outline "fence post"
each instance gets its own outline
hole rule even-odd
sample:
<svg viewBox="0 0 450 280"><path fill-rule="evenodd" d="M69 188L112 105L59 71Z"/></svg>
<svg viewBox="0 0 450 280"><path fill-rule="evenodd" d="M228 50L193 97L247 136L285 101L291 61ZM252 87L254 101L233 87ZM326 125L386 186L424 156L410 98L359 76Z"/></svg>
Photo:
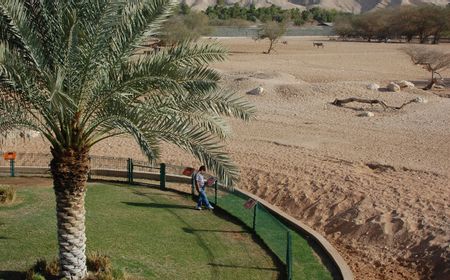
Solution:
<svg viewBox="0 0 450 280"><path fill-rule="evenodd" d="M130 182L130 158L128 158L127 161L127 180L129 184Z"/></svg>
<svg viewBox="0 0 450 280"><path fill-rule="evenodd" d="M254 206L253 221L253 226L252 224L253 232L256 232L256 225L257 213L257 209L259 205L258 201Z"/></svg>
<svg viewBox="0 0 450 280"><path fill-rule="evenodd" d="M130 185L133 181L133 176L132 172L133 174L132 160L133 159L129 158L127 160L127 172L128 182Z"/></svg>
<svg viewBox="0 0 450 280"><path fill-rule="evenodd" d="M291 234L289 230L287 232L287 243L286 254L286 258L287 280L292 280L292 247Z"/></svg>
<svg viewBox="0 0 450 280"><path fill-rule="evenodd" d="M195 193L195 178L194 174L196 173L192 174L191 179L191 194L193 199L194 199Z"/></svg>
<svg viewBox="0 0 450 280"><path fill-rule="evenodd" d="M217 198L218 184L217 179L214 184L215 196L214 198L215 200L214 204L217 205Z"/></svg>
<svg viewBox="0 0 450 280"><path fill-rule="evenodd" d="M130 180L131 182L129 183L133 184L134 182L134 177L133 172L134 174L134 165L133 160L134 159L130 158Z"/></svg>
<svg viewBox="0 0 450 280"><path fill-rule="evenodd" d="M91 158L90 155L88 159L89 161L89 166L88 177L88 181L90 181L92 179L91 174L91 168L92 170L91 162Z"/></svg>
<svg viewBox="0 0 450 280"><path fill-rule="evenodd" d="M166 187L166 165L165 163L161 163L160 166L160 187L161 189L165 189Z"/></svg>
<svg viewBox="0 0 450 280"><path fill-rule="evenodd" d="M14 164L15 166L15 161L16 160L12 159L10 161L10 175L11 177L15 177L15 171Z"/></svg>

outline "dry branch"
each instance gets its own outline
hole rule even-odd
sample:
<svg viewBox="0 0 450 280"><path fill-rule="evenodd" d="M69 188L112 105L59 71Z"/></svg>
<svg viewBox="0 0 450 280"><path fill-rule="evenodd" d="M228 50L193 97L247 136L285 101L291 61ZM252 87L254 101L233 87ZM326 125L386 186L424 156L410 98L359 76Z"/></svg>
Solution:
<svg viewBox="0 0 450 280"><path fill-rule="evenodd" d="M405 106L409 104L418 102L417 98L404 103L400 106L390 106L388 105L383 101L375 99L364 99L353 97L345 99L335 99L332 103L333 105L341 107L346 104L348 103L355 102L369 104L373 105L374 104L378 104L382 106L385 110L388 109L400 110L401 109Z"/></svg>

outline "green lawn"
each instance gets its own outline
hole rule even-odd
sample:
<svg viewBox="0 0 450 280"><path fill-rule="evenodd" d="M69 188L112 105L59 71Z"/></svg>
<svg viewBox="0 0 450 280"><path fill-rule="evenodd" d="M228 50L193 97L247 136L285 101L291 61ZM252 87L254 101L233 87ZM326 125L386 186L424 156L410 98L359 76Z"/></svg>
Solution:
<svg viewBox="0 0 450 280"><path fill-rule="evenodd" d="M223 219L206 210L198 211L194 210L194 203L186 197L170 192L164 192L154 189L134 186L95 184L89 186L86 198L88 251L98 251L111 257L114 267L136 277L149 279L277 279L279 275L279 267L270 255L253 241L251 234L242 226ZM53 190L49 187L18 187L19 202L11 206L0 206L0 279L13 279L17 271L24 271L39 258L51 259L57 255L55 207Z"/></svg>

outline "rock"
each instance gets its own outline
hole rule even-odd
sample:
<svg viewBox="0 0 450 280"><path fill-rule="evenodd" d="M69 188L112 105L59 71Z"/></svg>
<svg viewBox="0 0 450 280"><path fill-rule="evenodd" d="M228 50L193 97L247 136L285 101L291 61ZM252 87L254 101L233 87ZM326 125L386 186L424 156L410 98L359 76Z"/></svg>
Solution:
<svg viewBox="0 0 450 280"><path fill-rule="evenodd" d="M418 97L413 100L418 103L422 103L424 104L428 103L428 100L422 97Z"/></svg>
<svg viewBox="0 0 450 280"><path fill-rule="evenodd" d="M26 135L28 138L34 138L40 136L40 132L36 131L33 131L31 130L27 132Z"/></svg>
<svg viewBox="0 0 450 280"><path fill-rule="evenodd" d="M359 114L358 115L358 116L363 117L373 117L375 116L373 112L367 111L365 111Z"/></svg>
<svg viewBox="0 0 450 280"><path fill-rule="evenodd" d="M375 83L372 83L368 85L367 88L367 89L375 91L379 90L380 86L379 85Z"/></svg>
<svg viewBox="0 0 450 280"><path fill-rule="evenodd" d="M433 85L433 89L445 89L445 87L441 85Z"/></svg>
<svg viewBox="0 0 450 280"><path fill-rule="evenodd" d="M398 83L398 84L400 87L401 88L415 88L415 85L411 82L403 80Z"/></svg>
<svg viewBox="0 0 450 280"><path fill-rule="evenodd" d="M265 90L261 87L256 87L258 88L255 88L247 92L247 94L254 95L259 95L263 93L264 91Z"/></svg>
<svg viewBox="0 0 450 280"><path fill-rule="evenodd" d="M395 92L399 92L401 89L399 85L393 82L390 82L387 87L388 91Z"/></svg>

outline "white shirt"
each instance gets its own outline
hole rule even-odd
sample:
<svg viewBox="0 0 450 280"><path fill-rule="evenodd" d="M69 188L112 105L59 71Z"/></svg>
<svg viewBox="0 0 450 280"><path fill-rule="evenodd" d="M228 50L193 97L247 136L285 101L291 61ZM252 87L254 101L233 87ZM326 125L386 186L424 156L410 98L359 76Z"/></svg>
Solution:
<svg viewBox="0 0 450 280"><path fill-rule="evenodd" d="M201 172L197 172L196 176L196 180L198 183L198 185L201 189L202 188L205 186L205 180L203 175L201 174L199 173Z"/></svg>

